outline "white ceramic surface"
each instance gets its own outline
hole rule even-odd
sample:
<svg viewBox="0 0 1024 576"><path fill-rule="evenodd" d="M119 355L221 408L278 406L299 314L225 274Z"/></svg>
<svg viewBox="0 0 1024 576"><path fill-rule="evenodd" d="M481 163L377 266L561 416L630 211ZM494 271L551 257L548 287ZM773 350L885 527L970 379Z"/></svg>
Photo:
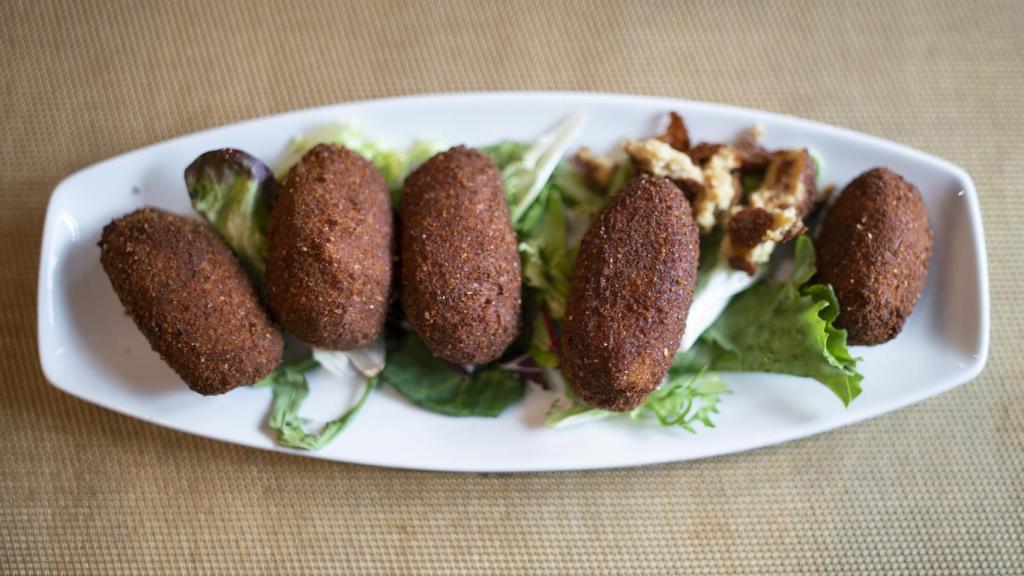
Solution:
<svg viewBox="0 0 1024 576"><path fill-rule="evenodd" d="M983 369L988 352L989 304L986 256L977 195L970 177L960 168L928 154L856 132L781 115L721 105L651 97L571 93L489 93L422 96L352 103L292 112L192 134L121 155L78 172L60 183L52 195L45 223L38 296L39 353L44 374L58 388L87 401L158 425L238 444L348 462L408 468L461 471L536 471L617 467L684 460L741 451L803 437L869 418L922 400L971 380ZM764 124L766 147L810 146L822 154L826 181L841 186L867 168L886 164L918 185L924 197L936 240L926 290L900 337L880 347L853 349L862 358L863 394L847 409L823 386L808 379L760 374L726 375L732 393L721 402L716 428L693 434L647 422L608 420L561 430L543 428L544 402L535 396L496 419L442 417L414 407L388 387L377 393L343 435L327 448L314 454L278 448L264 423L271 391L243 388L213 399L193 394L157 356L124 313L99 264L97 243L102 227L112 219L146 204L192 215L182 177L184 167L202 151L229 146L245 149L274 166L292 137L338 120L360 124L372 137L403 146L415 138L438 137L451 144L481 145L504 139L530 140L567 114L582 109L589 119L577 142L602 151L624 137L641 137L659 130L669 109L681 112L697 142L729 140L754 123ZM355 387L314 371L305 414L321 421L337 415Z"/></svg>

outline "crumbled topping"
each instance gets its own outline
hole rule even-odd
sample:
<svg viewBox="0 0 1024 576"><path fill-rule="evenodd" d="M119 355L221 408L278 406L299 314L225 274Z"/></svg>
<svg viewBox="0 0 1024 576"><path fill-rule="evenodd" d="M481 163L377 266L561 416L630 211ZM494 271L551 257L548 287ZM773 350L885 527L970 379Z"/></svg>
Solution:
<svg viewBox="0 0 1024 576"><path fill-rule="evenodd" d="M751 193L745 205L733 207L729 213L728 233L723 242L722 251L733 267L754 273L757 265L767 262L776 246L806 231L803 220L813 207L818 196L815 184L815 168L806 149L790 149L772 153L763 182L758 190Z"/></svg>
<svg viewBox="0 0 1024 576"><path fill-rule="evenodd" d="M769 162L763 183L760 188L751 194L750 204L754 206L777 208L796 207L800 213L800 217L805 216L810 210L817 194L815 183L815 167L806 149L789 149L775 152Z"/></svg>
<svg viewBox="0 0 1024 576"><path fill-rule="evenodd" d="M584 147L579 150L574 159L580 168L584 176L590 186L598 190L606 190L615 172L616 164L610 156L602 156L594 154L589 148Z"/></svg>
<svg viewBox="0 0 1024 576"><path fill-rule="evenodd" d="M745 271L752 275L756 272L757 265L768 262L774 249L780 244L803 232L803 226L795 208L769 209L758 207L735 207L730 215L728 229L721 248L732 267Z"/></svg>
<svg viewBox="0 0 1024 576"><path fill-rule="evenodd" d="M708 233L712 231L721 216L735 203L739 196L739 191L733 172L740 165L738 156L731 146L721 146L704 164L702 170L704 185L696 196L693 207L695 220L702 233Z"/></svg>
<svg viewBox="0 0 1024 576"><path fill-rule="evenodd" d="M692 180L700 184L704 183L703 173L687 154L677 150L668 144L656 139L630 140L625 142L625 148L633 160L639 170L653 175L666 177L672 180Z"/></svg>
<svg viewBox="0 0 1024 576"><path fill-rule="evenodd" d="M778 245L806 231L803 221L817 203L827 197L828 190L819 192L816 185L816 167L806 149L790 149L770 152L760 144L764 129L759 123L744 131L734 144L712 143L691 144L684 119L676 113L670 111L670 121L665 133L653 139L624 141L623 148L638 171L671 179L684 191L693 208L694 219L702 233L708 233L721 223L727 230L720 250L733 267L754 274L758 265L767 262ZM601 188L606 187L616 171L617 162L611 158L598 156L584 148L575 156L589 182ZM739 178L740 174L764 174L763 183L744 200Z"/></svg>
<svg viewBox="0 0 1024 576"><path fill-rule="evenodd" d="M708 160L725 145L720 143L713 143L701 142L687 151L692 161L698 164L702 164Z"/></svg>
<svg viewBox="0 0 1024 576"><path fill-rule="evenodd" d="M756 124L743 132L735 144L734 147L739 156L741 165L744 170L751 171L760 171L766 168L772 156L772 154L759 143L761 139L764 131L763 125Z"/></svg>
<svg viewBox="0 0 1024 576"><path fill-rule="evenodd" d="M764 125L760 123L756 123L745 130L741 135L739 139L740 142L748 142L754 144L759 143L763 137L764 133Z"/></svg>
<svg viewBox="0 0 1024 576"><path fill-rule="evenodd" d="M735 202L739 195L733 171L741 166L739 158L732 146L720 145L702 145L698 147L703 158L699 161L658 139L640 141L627 141L625 147L640 171L671 179L681 186L692 200L695 220L703 233L711 232L721 217Z"/></svg>

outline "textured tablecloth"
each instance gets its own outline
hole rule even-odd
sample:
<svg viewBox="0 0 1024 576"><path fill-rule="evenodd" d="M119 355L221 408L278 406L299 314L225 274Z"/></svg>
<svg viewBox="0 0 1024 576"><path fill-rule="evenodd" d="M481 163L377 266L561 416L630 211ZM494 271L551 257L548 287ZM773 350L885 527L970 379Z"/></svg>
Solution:
<svg viewBox="0 0 1024 576"><path fill-rule="evenodd" d="M1024 3L850 2L828 3L620 2L597 3L211 2L0 2L0 532L0 573L225 572L287 574L303 572L568 574L865 572L1021 574L1024 566L1024 333L1022 311L1024 219ZM46 384L38 367L34 310L41 230L48 194L63 176L103 158L166 138L233 121L320 104L419 92L501 89L566 89L656 94L737 104L788 113L875 134L939 155L967 168L980 193L991 266L992 354L983 376L955 391L882 418L770 449L682 464L599 472L514 475L461 475L396 471L310 460L222 444L151 426L71 398Z"/></svg>

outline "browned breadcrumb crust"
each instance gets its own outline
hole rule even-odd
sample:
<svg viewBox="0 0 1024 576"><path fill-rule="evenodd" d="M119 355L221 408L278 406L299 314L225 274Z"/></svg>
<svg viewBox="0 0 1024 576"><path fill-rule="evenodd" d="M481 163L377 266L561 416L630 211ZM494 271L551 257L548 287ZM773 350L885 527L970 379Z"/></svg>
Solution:
<svg viewBox="0 0 1024 576"><path fill-rule="evenodd" d="M751 249L761 242L764 236L771 227L774 221L772 214L761 208L753 207L744 209L733 216L729 219L727 230L733 246L739 249Z"/></svg>
<svg viewBox="0 0 1024 576"><path fill-rule="evenodd" d="M925 285L932 244L932 236L924 203L916 187L888 168L880 167L861 174L847 186L826 214L816 241L818 280L833 285L842 310L835 324L848 331L848 342L859 345L876 345L892 339L902 330Z"/></svg>
<svg viewBox="0 0 1024 576"><path fill-rule="evenodd" d="M673 148L682 152L687 152L690 148L690 140L687 128L683 118L677 113L672 110L669 114L670 118L668 126L665 133L657 138L669 144Z"/></svg>
<svg viewBox="0 0 1024 576"><path fill-rule="evenodd" d="M305 342L321 348L343 350L364 346L376 339L383 329L392 283L393 216L387 184L377 169L360 155L337 145L319 144L304 155L288 174L270 215L266 264L266 281L270 309L287 330Z"/></svg>
<svg viewBox="0 0 1024 576"><path fill-rule="evenodd" d="M644 174L630 180L605 206L584 236L571 284L562 336L561 367L573 390L588 404L609 410L624 411L637 407L663 380L682 338L696 280L699 252L698 231L683 192L667 179Z"/></svg>
<svg viewBox="0 0 1024 576"><path fill-rule="evenodd" d="M402 307L409 322L436 356L457 364L481 364L498 358L519 333L521 297L520 262L499 171L492 160L477 150L460 146L434 156L406 179L400 211L401 219Z"/></svg>
<svg viewBox="0 0 1024 576"><path fill-rule="evenodd" d="M733 146L739 157L741 164L741 169L745 172L757 172L764 171L770 162L772 153L767 150L756 140L751 136L745 134L744 137L737 141Z"/></svg>
<svg viewBox="0 0 1024 576"><path fill-rule="evenodd" d="M269 319L248 276L231 251L215 233L202 223L153 208L143 208L115 220L104 227L100 243L101 262L122 305L153 348L193 391L206 395L221 394L239 386L252 384L268 374L282 359L283 337Z"/></svg>
<svg viewBox="0 0 1024 576"><path fill-rule="evenodd" d="M704 163L708 160L725 145L720 143L712 143L702 142L687 151L687 153L695 164L699 165Z"/></svg>

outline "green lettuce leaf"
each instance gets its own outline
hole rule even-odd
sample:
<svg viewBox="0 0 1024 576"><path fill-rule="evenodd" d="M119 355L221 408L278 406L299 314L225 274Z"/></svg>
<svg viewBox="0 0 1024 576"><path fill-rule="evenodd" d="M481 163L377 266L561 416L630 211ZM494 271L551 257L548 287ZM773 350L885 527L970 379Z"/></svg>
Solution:
<svg viewBox="0 0 1024 576"><path fill-rule="evenodd" d="M592 190L587 184L581 172L575 169L569 164L562 162L556 168L551 179L551 185L560 192L567 207L585 214L594 215L598 213L606 201L607 197Z"/></svg>
<svg viewBox="0 0 1024 576"><path fill-rule="evenodd" d="M812 241L802 235L796 242L793 274L787 282L773 284L763 281L734 297L726 309L688 352L678 357L675 366L681 369L707 368L720 371L770 372L814 378L830 388L846 406L860 394L862 376L857 370L858 359L850 355L846 342L847 332L835 327L834 322L839 312L839 304L830 285L806 284L815 274L815 257Z"/></svg>
<svg viewBox="0 0 1024 576"><path fill-rule="evenodd" d="M560 321L564 316L573 267L578 250L567 246L565 216L560 193L553 189L547 198L543 217L519 245L522 262L522 271L528 299L539 301L539 306L526 310L529 314L527 325L531 330L528 351L538 365L547 368L553 368L558 366L557 343L555 339Z"/></svg>
<svg viewBox="0 0 1024 576"><path fill-rule="evenodd" d="M282 164L278 172L279 178L283 179L287 172L303 155L317 144L328 143L341 145L359 154L374 163L387 182L396 206L400 200L401 187L406 176L414 169L434 155L447 148L440 140L416 140L406 151L369 138L358 128L343 124L334 124L296 138L291 142L289 156Z"/></svg>
<svg viewBox="0 0 1024 576"><path fill-rule="evenodd" d="M548 194L544 214L540 221L520 243L519 248L522 260L523 279L526 285L540 291L545 305L551 317L558 320L564 317L567 296L577 250L569 248L566 243L566 228L563 207L560 195L556 193Z"/></svg>
<svg viewBox="0 0 1024 576"><path fill-rule="evenodd" d="M185 175L186 186L193 206L210 224L232 249L239 258L259 279L264 271L264 257L267 241L267 223L271 206L277 192L277 183L272 172L264 163L244 151L233 149L221 149L207 152L201 155L186 168Z"/></svg>
<svg viewBox="0 0 1024 576"><path fill-rule="evenodd" d="M743 173L741 176L741 183L744 194L749 194L759 189L764 179L764 175L760 173Z"/></svg>
<svg viewBox="0 0 1024 576"><path fill-rule="evenodd" d="M524 301L532 304L525 307L525 347L536 363L543 367L557 367L557 343L554 338L557 321L564 316L569 283L576 250L568 247L563 196L572 195L575 203L594 202L593 194L586 189L580 176L560 160L583 123L582 115L574 114L565 118L549 131L529 143L506 141L482 148L495 162L501 172L512 223L518 238L524 285Z"/></svg>
<svg viewBox="0 0 1024 576"><path fill-rule="evenodd" d="M528 352L536 364L542 368L556 368L559 364L558 346L554 338L557 331L554 320L552 320L546 310L540 310L533 316Z"/></svg>
<svg viewBox="0 0 1024 576"><path fill-rule="evenodd" d="M462 373L450 364L433 356L421 339L410 331L402 339L393 350L388 350L388 360L380 376L413 403L429 410L451 416L478 416L497 417L510 405L520 400L524 393L524 388L518 377L495 366L481 366L471 374Z"/></svg>
<svg viewBox="0 0 1024 576"><path fill-rule="evenodd" d="M567 116L551 129L530 143L506 141L480 149L494 160L500 171L509 207L510 218L514 228L518 234L530 229L544 209L545 204L540 200L550 192L549 181L573 139L583 126L584 116L578 113Z"/></svg>
<svg viewBox="0 0 1024 576"><path fill-rule="evenodd" d="M679 369L675 369L670 372L669 380L649 395L640 406L627 413L633 419L648 417L655 417L662 426L682 428L690 432L696 432L694 425L700 423L707 427L715 427L710 416L718 412L717 407L722 395L729 391L719 375L713 372L702 371L694 373L687 373ZM546 418L546 425L550 427L564 427L620 415L620 413L590 407L574 401L571 406L564 410L549 412Z"/></svg>
<svg viewBox="0 0 1024 576"><path fill-rule="evenodd" d="M507 187L522 188L532 184L533 175L527 172L522 165L524 156L530 148L531 144L527 142L506 140L480 148L481 151L492 159L502 173L503 184Z"/></svg>
<svg viewBox="0 0 1024 576"><path fill-rule="evenodd" d="M299 411L309 392L308 383L304 372L319 365L314 359L309 358L295 362L282 365L254 386L257 387L270 387L274 393L268 425L277 432L279 445L311 451L320 449L334 440L345 428L360 410L378 383L379 378L375 377L367 380L364 389L357 402L347 410L338 418L326 423L319 434L305 431L304 427L311 422L307 419L299 416Z"/></svg>

